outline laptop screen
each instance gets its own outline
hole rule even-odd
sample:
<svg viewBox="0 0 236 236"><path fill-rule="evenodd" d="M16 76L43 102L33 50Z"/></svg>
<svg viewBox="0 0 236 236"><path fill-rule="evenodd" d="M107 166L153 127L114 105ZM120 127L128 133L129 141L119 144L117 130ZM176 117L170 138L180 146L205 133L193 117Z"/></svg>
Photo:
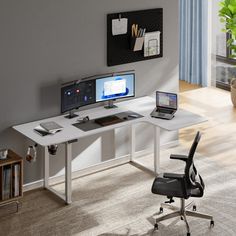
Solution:
<svg viewBox="0 0 236 236"><path fill-rule="evenodd" d="M166 108L173 109L177 110L177 94L164 92L156 91L156 106L158 107L162 107Z"/></svg>

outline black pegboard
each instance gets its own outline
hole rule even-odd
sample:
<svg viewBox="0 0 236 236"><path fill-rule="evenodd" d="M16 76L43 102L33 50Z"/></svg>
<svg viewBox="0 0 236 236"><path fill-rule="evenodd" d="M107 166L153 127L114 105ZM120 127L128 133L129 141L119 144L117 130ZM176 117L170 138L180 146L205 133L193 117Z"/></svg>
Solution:
<svg viewBox="0 0 236 236"><path fill-rule="evenodd" d="M128 12L120 12L107 15L107 65L111 66L129 63L137 61L147 60L156 58L163 57L163 8L158 8L156 9L152 9L136 11ZM146 28L146 32L161 31L160 38L160 54L154 56L144 57L143 50L134 52L130 49L131 29L132 24L138 24L142 28ZM112 19L118 19L120 14L122 18L128 18L128 30L127 34L114 36L112 34Z"/></svg>

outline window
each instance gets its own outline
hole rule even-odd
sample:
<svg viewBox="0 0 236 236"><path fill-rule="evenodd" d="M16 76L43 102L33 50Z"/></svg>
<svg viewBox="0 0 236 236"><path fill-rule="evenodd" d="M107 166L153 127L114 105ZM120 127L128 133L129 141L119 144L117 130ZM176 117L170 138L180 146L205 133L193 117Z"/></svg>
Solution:
<svg viewBox="0 0 236 236"><path fill-rule="evenodd" d="M236 78L236 60L230 57L230 56L232 53L228 47L227 46L227 39L230 37L227 35L224 36L224 41L222 40L215 44L219 46L216 49L216 87L222 88L223 89L230 90L230 86L231 80L232 78Z"/></svg>
<svg viewBox="0 0 236 236"><path fill-rule="evenodd" d="M224 26L220 21L218 16L219 6L218 4L219 0L215 1L214 0L215 8L213 5L213 14L215 14L216 19L215 17L214 26L215 36L213 35L215 38L215 51L216 61L215 65L216 87L222 88L223 89L230 90L230 83L232 78L236 78L236 60L230 57L232 53L228 47L227 46L227 41L230 37L230 35L223 32L222 33L222 29L224 28Z"/></svg>

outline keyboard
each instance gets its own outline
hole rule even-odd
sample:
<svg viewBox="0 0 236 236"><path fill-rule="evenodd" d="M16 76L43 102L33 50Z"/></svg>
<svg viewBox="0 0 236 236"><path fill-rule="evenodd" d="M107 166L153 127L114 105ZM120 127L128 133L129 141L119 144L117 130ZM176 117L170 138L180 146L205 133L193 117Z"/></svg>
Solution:
<svg viewBox="0 0 236 236"><path fill-rule="evenodd" d="M98 125L105 126L110 125L118 123L125 121L117 116L113 115L110 116L103 117L96 119L95 118L95 123L100 124Z"/></svg>
<svg viewBox="0 0 236 236"><path fill-rule="evenodd" d="M156 112L168 114L172 114L173 112L173 110L160 108L157 108Z"/></svg>

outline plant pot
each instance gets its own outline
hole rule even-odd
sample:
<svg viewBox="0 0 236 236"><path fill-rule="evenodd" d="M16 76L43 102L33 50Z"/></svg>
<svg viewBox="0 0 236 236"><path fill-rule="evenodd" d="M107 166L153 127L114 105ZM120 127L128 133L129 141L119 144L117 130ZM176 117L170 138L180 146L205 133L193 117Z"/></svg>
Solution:
<svg viewBox="0 0 236 236"><path fill-rule="evenodd" d="M231 100L234 106L235 108L236 106L236 87L235 89L232 85L231 87Z"/></svg>

